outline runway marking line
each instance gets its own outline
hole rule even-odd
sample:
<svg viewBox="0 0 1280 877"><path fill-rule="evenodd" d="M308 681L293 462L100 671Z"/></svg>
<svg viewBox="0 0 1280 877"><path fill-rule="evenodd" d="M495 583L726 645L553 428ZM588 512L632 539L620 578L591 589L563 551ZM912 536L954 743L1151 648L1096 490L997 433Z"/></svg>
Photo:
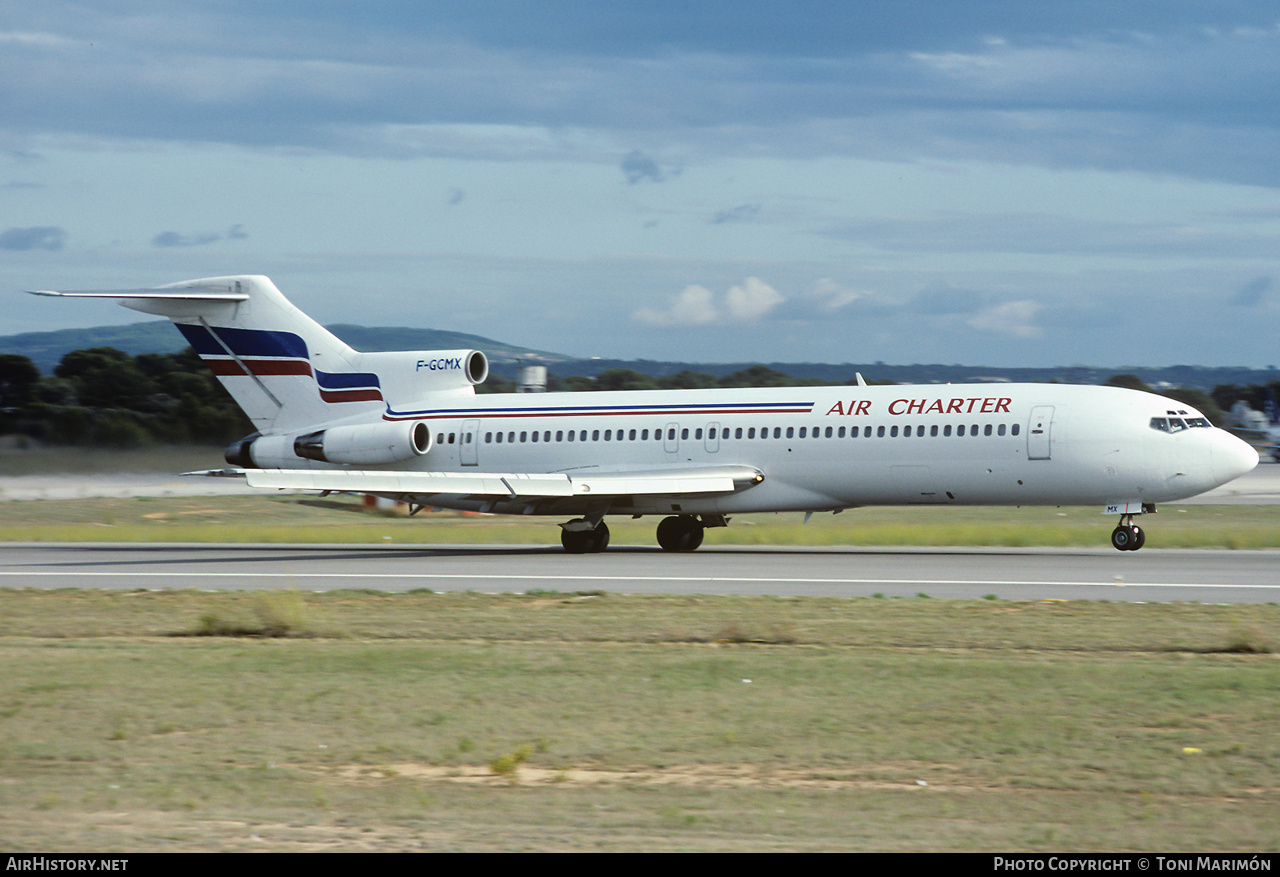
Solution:
<svg viewBox="0 0 1280 877"><path fill-rule="evenodd" d="M917 585L954 586L988 585L997 586L1109 587L1120 588L1209 588L1276 589L1280 584L1174 583L1114 581L952 580L900 579L812 578L761 578L726 576L600 576L549 574L535 575L506 575L423 573L407 573L183 572L185 578L231 579L355 579L476 580L586 582L685 582L779 584ZM127 577L131 578L172 577L174 573L160 572L110 572L0 571L0 577Z"/></svg>

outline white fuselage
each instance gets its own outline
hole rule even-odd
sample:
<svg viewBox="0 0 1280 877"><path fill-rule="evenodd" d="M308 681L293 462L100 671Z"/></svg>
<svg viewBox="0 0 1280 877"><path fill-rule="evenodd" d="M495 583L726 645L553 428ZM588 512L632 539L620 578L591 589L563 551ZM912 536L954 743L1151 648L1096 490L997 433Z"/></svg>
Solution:
<svg viewBox="0 0 1280 877"><path fill-rule="evenodd" d="M619 498L611 503L610 514L719 514L761 511L808 511L891 504L1111 505L1168 502L1205 492L1253 468L1258 457L1245 443L1212 426L1186 404L1152 394L1109 387L1033 384L978 384L478 395L442 408L387 411L386 419L425 420L432 428L434 445L428 454L397 467L425 471L562 472L581 475L636 470L668 471L730 465L753 467L765 477L757 486L727 496ZM479 509L483 502L437 497L432 504ZM545 512L557 514L585 504L560 501ZM1152 426L1159 419L1179 421L1183 426L1172 430Z"/></svg>

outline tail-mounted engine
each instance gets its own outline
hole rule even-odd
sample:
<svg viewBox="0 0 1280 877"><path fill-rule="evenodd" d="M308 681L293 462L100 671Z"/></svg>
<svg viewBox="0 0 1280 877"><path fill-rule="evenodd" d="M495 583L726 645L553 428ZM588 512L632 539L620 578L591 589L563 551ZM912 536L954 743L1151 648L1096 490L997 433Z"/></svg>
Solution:
<svg viewBox="0 0 1280 877"><path fill-rule="evenodd" d="M428 453L432 445L431 433L426 421L392 422L381 421L376 423L339 426L295 436L249 436L229 446L224 453L227 463L242 468L301 468L306 466L304 460L335 464L374 465L400 462Z"/></svg>

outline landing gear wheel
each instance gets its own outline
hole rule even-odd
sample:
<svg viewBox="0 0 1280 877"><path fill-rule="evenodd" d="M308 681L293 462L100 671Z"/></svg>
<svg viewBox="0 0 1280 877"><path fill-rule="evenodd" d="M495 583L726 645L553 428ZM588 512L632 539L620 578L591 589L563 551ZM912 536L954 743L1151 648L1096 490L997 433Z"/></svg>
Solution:
<svg viewBox="0 0 1280 877"><path fill-rule="evenodd" d="M599 553L605 550L609 544L610 538L610 532L608 527L602 520L594 530L590 531L591 543L589 549L589 553Z"/></svg>
<svg viewBox="0 0 1280 877"><path fill-rule="evenodd" d="M1111 534L1112 545L1118 550L1125 551L1136 551L1145 544L1145 535L1140 527L1130 524L1118 526Z"/></svg>
<svg viewBox="0 0 1280 877"><path fill-rule="evenodd" d="M693 516L683 515L664 518L657 527L657 542L666 551L694 551L702 544L705 530L702 524Z"/></svg>
<svg viewBox="0 0 1280 877"><path fill-rule="evenodd" d="M602 552L608 546L610 539L610 532L606 524L602 521L593 530L575 530L561 529L562 545L567 552L573 554L596 553ZM579 522L583 519L575 519L572 523Z"/></svg>

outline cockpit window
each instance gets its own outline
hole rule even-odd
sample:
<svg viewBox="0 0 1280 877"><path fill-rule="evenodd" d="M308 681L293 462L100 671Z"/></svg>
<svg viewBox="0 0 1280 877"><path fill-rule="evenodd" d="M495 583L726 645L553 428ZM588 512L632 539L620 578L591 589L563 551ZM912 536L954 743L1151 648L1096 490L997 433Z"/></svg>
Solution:
<svg viewBox="0 0 1280 877"><path fill-rule="evenodd" d="M1151 429L1162 432L1173 433L1192 428L1211 428L1212 424L1206 418L1202 417L1152 417L1149 425Z"/></svg>

